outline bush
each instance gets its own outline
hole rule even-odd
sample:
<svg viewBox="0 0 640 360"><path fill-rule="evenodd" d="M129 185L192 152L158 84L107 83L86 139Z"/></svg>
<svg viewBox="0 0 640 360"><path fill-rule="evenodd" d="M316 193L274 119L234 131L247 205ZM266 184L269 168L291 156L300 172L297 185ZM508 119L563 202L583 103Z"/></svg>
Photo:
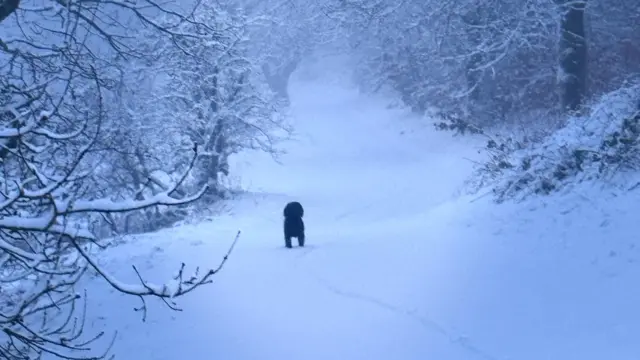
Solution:
<svg viewBox="0 0 640 360"><path fill-rule="evenodd" d="M490 186L497 202L502 202L509 199L520 200L532 195L548 195L584 181L606 181L640 169L640 84L621 88L604 96L589 106L586 115L571 117L562 128L541 139L533 139L514 135L488 140L484 150L488 156L486 161L477 165L471 184L474 191Z"/></svg>

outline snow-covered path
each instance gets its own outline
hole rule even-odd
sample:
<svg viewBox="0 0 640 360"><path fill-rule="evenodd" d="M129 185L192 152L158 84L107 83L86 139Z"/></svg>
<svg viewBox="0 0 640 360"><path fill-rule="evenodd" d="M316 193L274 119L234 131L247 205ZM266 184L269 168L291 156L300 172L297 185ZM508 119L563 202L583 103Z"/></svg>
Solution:
<svg viewBox="0 0 640 360"><path fill-rule="evenodd" d="M451 270L450 248L438 248L438 240L423 232L424 226L440 227L446 219L426 218L425 214L435 205L450 199L470 168L447 134L424 138L425 132L403 131L403 126L416 122L406 112L387 110L385 105L338 86L301 84L293 89L293 109L298 141L290 145L279 166L264 155L251 155L235 165L252 192L233 204L232 213L208 223L178 228L163 232L164 242L157 244L157 252L144 260L150 264L149 276L162 280L183 258L190 264L216 264L238 228L244 232L230 260L213 284L194 295L180 300L184 313L172 314L156 309L150 316L150 324L165 324L164 316L176 317L168 329L161 330L152 325L137 323L139 315L126 313L128 330L119 337L116 349L119 353L142 347L150 351L148 359L179 359L185 350L194 358L255 359L379 359L423 359L428 355L464 353L472 351L457 343L447 331L419 310L424 307L436 312L446 305L445 299L432 294L453 283L446 278L426 286L424 273L445 274ZM288 250L283 247L281 211L286 201L299 200L305 207L308 247ZM130 338L132 331L149 334ZM128 298L128 309L139 304ZM168 344L185 344L190 350ZM117 250L128 252L129 245ZM427 252L432 261L424 262ZM186 244L200 244L196 249Z"/></svg>
<svg viewBox="0 0 640 360"><path fill-rule="evenodd" d="M216 266L239 228L243 234L230 260L212 284L178 301L184 312L174 313L163 308L160 302L151 302L146 324L131 309L139 304L136 299L92 291L101 300L92 303L91 314L103 314L111 329L120 330L114 352L121 359L150 360L209 359L392 360L434 359L449 360L632 359L632 354L639 354L640 312L632 312L640 294L625 285L639 273L637 265L621 267L597 247L583 246L580 241L589 236L606 239L611 228L602 225L602 214L614 211L577 203L532 207L481 207L468 211L469 200L453 196L471 167L466 158L476 153L468 138L456 139L427 129L410 132L418 120L402 111L386 109L381 101L338 86L299 83L292 87L294 119L298 136L279 166L263 155L246 155L235 166L251 192L230 203L230 212L205 223L183 226L139 237L122 247L111 250L110 267L124 278L136 281L129 263L135 263L151 281L168 279L183 260L189 265ZM281 212L287 201L299 200L305 207L308 247L284 249ZM615 246L618 253L638 254L626 248L634 244L620 240ZM608 224L623 224L629 217L609 217ZM577 227L570 219L585 219Z"/></svg>

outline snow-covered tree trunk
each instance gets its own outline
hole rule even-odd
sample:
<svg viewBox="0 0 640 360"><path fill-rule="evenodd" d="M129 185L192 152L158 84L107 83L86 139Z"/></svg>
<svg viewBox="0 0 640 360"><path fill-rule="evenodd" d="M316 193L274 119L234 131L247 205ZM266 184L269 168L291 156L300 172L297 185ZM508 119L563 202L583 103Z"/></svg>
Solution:
<svg viewBox="0 0 640 360"><path fill-rule="evenodd" d="M561 78L562 82L562 104L564 109L568 111L578 111L583 103L587 88L587 46L584 20L585 16L586 0L562 0L561 9L562 13L560 55L561 55L560 64L562 74Z"/></svg>
<svg viewBox="0 0 640 360"><path fill-rule="evenodd" d="M288 104L290 102L290 98L288 90L289 83L291 76L297 68L300 62L300 58L295 58L278 65L273 65L266 63L262 65L262 70L266 78L266 80L270 88L283 100Z"/></svg>
<svg viewBox="0 0 640 360"><path fill-rule="evenodd" d="M228 165L228 145L224 131L225 127L224 122L219 120L212 129L207 142L204 147L205 151L200 157L199 162L199 175L196 181L197 186L208 186L210 194L216 197L220 197L222 193L219 182L219 172L229 176Z"/></svg>
<svg viewBox="0 0 640 360"><path fill-rule="evenodd" d="M472 108L481 102L481 81L483 76L483 72L481 68L485 60L482 52L480 48L483 42L481 29L484 22L481 18L482 13L479 9L475 8L471 11L463 15L462 18L466 25L467 39L471 53L466 61L465 68L465 76L468 89L467 92L471 107Z"/></svg>

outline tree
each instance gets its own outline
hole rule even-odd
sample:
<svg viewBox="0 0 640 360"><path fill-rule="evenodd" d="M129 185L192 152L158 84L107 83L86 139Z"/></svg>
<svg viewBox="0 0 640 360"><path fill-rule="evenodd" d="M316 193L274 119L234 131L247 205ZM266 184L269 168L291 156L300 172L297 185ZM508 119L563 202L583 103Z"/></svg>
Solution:
<svg viewBox="0 0 640 360"><path fill-rule="evenodd" d="M110 215L161 206L178 206L198 200L208 190L206 184L189 195L180 196L178 189L186 180L200 153L195 143L177 181L162 191L142 198L135 193L115 196L101 178L101 160L114 152L131 150L106 145L125 144L111 141L104 136L117 134L107 103L117 98L117 86L125 61L148 59L150 55L127 33L146 27L178 46L181 39L199 39L199 34L178 32L174 25L195 22L189 16L191 9L182 14L153 2L104 1L57 1L35 8L10 0L0 2L0 185L0 329L0 358L15 360L34 359L46 354L73 359L95 359L103 356L90 346L95 337L83 333L83 303L89 294L78 294L77 283L92 271L118 291L142 299L144 312L146 298L159 298L175 310L173 299L188 293L209 282L220 267L188 275L184 264L166 285L153 285L139 275L139 283L129 284L121 282L100 266L96 259L107 243L90 230L92 215ZM155 21L160 14L164 23Z"/></svg>
<svg viewBox="0 0 640 360"><path fill-rule="evenodd" d="M289 104L288 86L292 74L296 71L303 60L310 57L318 48L334 42L339 36L333 22L322 11L322 1L297 0L281 0L267 1L243 0L251 19L247 30L253 42L251 52L260 66L267 83L271 89L285 104Z"/></svg>
<svg viewBox="0 0 640 360"><path fill-rule="evenodd" d="M353 38L363 62L360 72L360 80L370 84L369 88L391 87L397 91L405 103L420 113L436 106L440 112L464 115L468 121L490 125L499 119L535 109L556 107L556 94L547 90L554 86L557 54L549 49L555 49L557 42L557 11L554 3L548 0L492 1L421 2L409 0L401 2L348 0L350 1L334 1L334 17L351 23L345 27L356 31L347 35Z"/></svg>
<svg viewBox="0 0 640 360"><path fill-rule="evenodd" d="M600 0L589 0L588 8L585 12L585 27L587 47L588 67L588 79L587 96L592 97L601 95L619 88L634 77L640 74L640 43L637 35L640 31L640 8L637 1L627 0L604 1Z"/></svg>
<svg viewBox="0 0 640 360"><path fill-rule="evenodd" d="M98 196L111 196L115 201L130 198L141 200L167 190L172 183L179 180L181 171L189 162L189 149L194 142L184 138L174 131L174 124L178 121L175 116L167 117L156 116L162 103L154 103L150 100L156 89L156 81L159 76L149 65L144 65L133 59L120 64L123 71L106 104L106 121L109 125L98 140L92 162L100 165L95 167L92 188ZM94 228L98 233L108 236L155 231L168 226L192 214L198 207L198 202L168 207L157 206L120 214L107 214L95 217ZM190 184L190 175L175 191L176 196L185 197ZM153 59L158 57L153 50L144 50L154 54ZM150 58L146 56L141 62L149 62ZM141 40L140 47L145 44Z"/></svg>
<svg viewBox="0 0 640 360"><path fill-rule="evenodd" d="M230 11L218 4L203 2L198 13L194 14L195 23L182 23L177 28L179 32L199 34L197 39L182 38L177 42L178 46L164 38L158 38L146 33L140 34L141 41L147 41L159 58L152 66L153 72L159 77L157 89L148 100L155 110L151 114L162 123L171 124L170 128L174 136L204 145L203 151L199 153L194 169L192 181L195 187L208 186L210 191L207 195L215 199L223 195L224 189L220 184L220 176L227 176L229 172L228 158L232 155L246 149L265 151L273 155L278 155L277 144L281 138L288 135L289 130L279 112L279 104L275 95L268 88L248 50L248 20L241 10ZM197 24L216 24L203 26Z"/></svg>

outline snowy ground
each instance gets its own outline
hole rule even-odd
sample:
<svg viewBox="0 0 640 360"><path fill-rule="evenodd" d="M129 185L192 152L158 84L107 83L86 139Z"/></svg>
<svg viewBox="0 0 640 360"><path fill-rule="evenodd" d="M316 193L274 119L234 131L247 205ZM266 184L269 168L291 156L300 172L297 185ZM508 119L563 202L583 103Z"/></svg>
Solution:
<svg viewBox="0 0 640 360"><path fill-rule="evenodd" d="M472 140L415 127L416 119L399 110L388 110L381 100L363 96L337 85L298 83L293 86L293 116L299 136L279 166L264 156L247 155L235 165L250 193L229 204L231 212L206 222L135 237L129 244L110 250L109 268L127 279L136 280L130 265L134 262L150 280L168 279L183 260L189 265L216 266L239 228L243 233L233 255L214 283L178 301L183 312L171 312L153 300L146 324L134 310L139 300L104 292L105 284L91 284L93 324L108 323L107 329L120 331L113 351L118 358L135 360L233 359L335 359L540 360L595 359L628 360L640 358L640 323L639 250L634 223L639 196L627 193L623 198L589 189L548 200L496 207L487 200L456 195L472 164L463 158L477 156ZM285 202L298 199L305 207L308 248L283 248L281 212Z"/></svg>

